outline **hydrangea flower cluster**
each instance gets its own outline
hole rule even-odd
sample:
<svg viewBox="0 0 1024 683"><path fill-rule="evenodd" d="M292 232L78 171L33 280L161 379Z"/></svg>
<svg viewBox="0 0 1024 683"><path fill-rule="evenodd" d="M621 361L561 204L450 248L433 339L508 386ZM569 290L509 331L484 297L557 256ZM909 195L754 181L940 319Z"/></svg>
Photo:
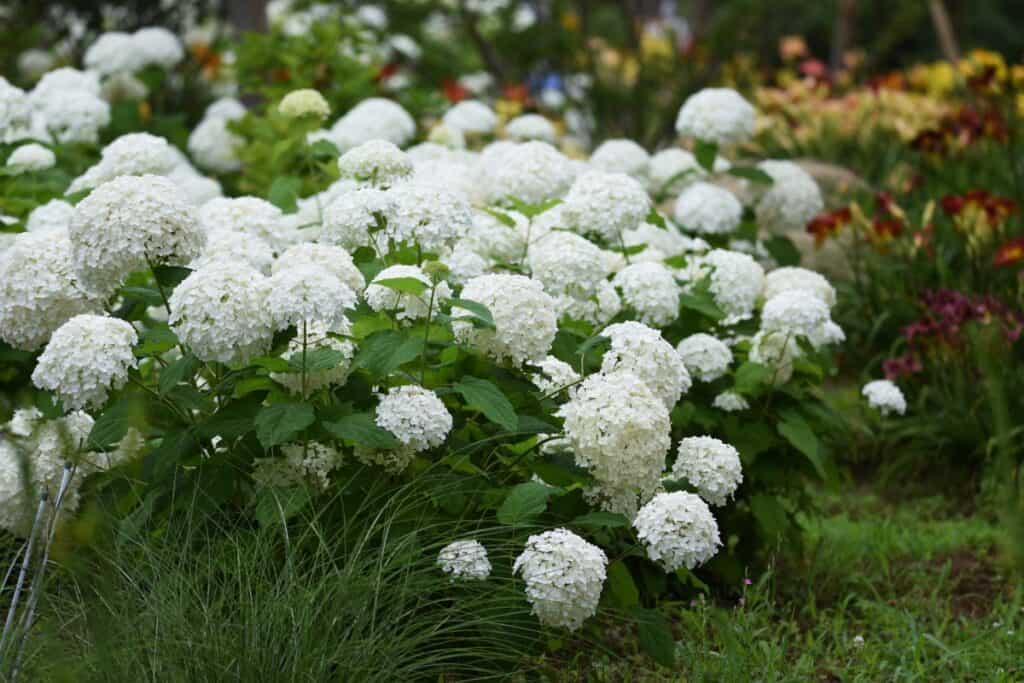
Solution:
<svg viewBox="0 0 1024 683"><path fill-rule="evenodd" d="M733 360L733 353L726 344L714 336L704 333L698 333L682 339L677 346L677 351L691 376L699 382L712 382L725 375Z"/></svg>
<svg viewBox="0 0 1024 683"><path fill-rule="evenodd" d="M534 613L542 624L575 630L581 626L584 620L595 615L605 579L608 560L603 550L565 529L560 528L529 537L524 550L516 559L513 567L514 573L521 575L526 584L526 594Z"/></svg>
<svg viewBox="0 0 1024 683"><path fill-rule="evenodd" d="M377 406L376 424L392 433L406 448L413 452L418 452L439 446L443 443L453 425L453 417L439 397L432 391L416 385L405 385L390 389Z"/></svg>
<svg viewBox="0 0 1024 683"><path fill-rule="evenodd" d="M346 177L376 187L386 188L395 184L411 175L413 168L412 163L405 153L392 143L386 140L370 140L348 150L338 159L338 167L342 177Z"/></svg>
<svg viewBox="0 0 1024 683"><path fill-rule="evenodd" d="M731 233L739 226L742 217L743 207L734 194L723 188L704 182L696 182L683 191L676 201L674 212L675 221L689 230L703 235L719 235Z"/></svg>
<svg viewBox="0 0 1024 683"><path fill-rule="evenodd" d="M905 413L907 406L905 398L902 392L896 384L889 380L874 380L864 385L861 392L871 407L879 411L884 417L894 413L900 415Z"/></svg>
<svg viewBox="0 0 1024 683"><path fill-rule="evenodd" d="M652 561L661 563L667 572L673 572L681 568L692 569L706 562L716 554L721 542L717 523L706 503L697 495L681 491L658 494L639 510L633 522L639 538L645 545L648 556Z"/></svg>
<svg viewBox="0 0 1024 683"><path fill-rule="evenodd" d="M681 396L689 390L692 381L683 361L672 346L664 339L658 330L635 321L612 324L603 330L602 335L610 339L610 347L603 357L601 371L607 373L625 370L644 382L654 395L660 399L669 411L676 404Z"/></svg>
<svg viewBox="0 0 1024 683"><path fill-rule="evenodd" d="M365 296L367 304L375 311L392 311L397 320L407 324L437 313L441 303L451 297L451 289L447 282L439 282L431 295L432 284L428 275L418 266L394 265L380 271L366 289ZM422 293L417 294L391 288L377 283L389 280L398 280L408 278L421 282L426 290ZM431 298L433 298L433 308L430 308Z"/></svg>
<svg viewBox="0 0 1024 683"><path fill-rule="evenodd" d="M755 108L734 90L726 88L706 88L690 96L684 103L679 112L676 123L676 130L680 135L724 146L746 142L753 135L756 115Z"/></svg>
<svg viewBox="0 0 1024 683"><path fill-rule="evenodd" d="M678 479L685 479L696 488L700 496L712 505L720 507L725 505L743 480L741 463L738 451L732 446L712 437L699 436L683 438L679 443L677 458L672 469L672 476Z"/></svg>
<svg viewBox="0 0 1024 683"><path fill-rule="evenodd" d="M621 244L622 235L625 231L635 229L649 213L650 200L642 185L626 174L591 171L582 175L574 182L566 195L561 209L566 226L582 234L594 234L612 244Z"/></svg>
<svg viewBox="0 0 1024 683"><path fill-rule="evenodd" d="M438 552L437 563L444 573L450 576L452 580L485 580L490 575L492 568L486 549L479 541L473 540L453 541Z"/></svg>

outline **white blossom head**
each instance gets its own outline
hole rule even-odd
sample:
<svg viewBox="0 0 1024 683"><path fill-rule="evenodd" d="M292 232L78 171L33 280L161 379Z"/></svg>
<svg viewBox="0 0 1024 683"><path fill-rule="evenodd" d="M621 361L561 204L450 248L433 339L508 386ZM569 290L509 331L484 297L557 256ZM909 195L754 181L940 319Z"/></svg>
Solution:
<svg viewBox="0 0 1024 683"><path fill-rule="evenodd" d="M403 446L414 452L419 452L438 447L444 443L453 425L452 416L440 398L432 391L417 385L404 385L390 388L388 393L382 397L377 407L375 421L378 426L394 435Z"/></svg>
<svg viewBox="0 0 1024 683"><path fill-rule="evenodd" d="M843 340L844 336L842 330L831 320L828 305L812 292L802 289L795 289L778 293L764 304L761 317L761 329L807 339L816 348Z"/></svg>
<svg viewBox="0 0 1024 683"><path fill-rule="evenodd" d="M132 324L120 319L97 315L84 314L73 317L54 332L38 361L32 376L33 384L41 389L54 391L66 409L99 408L106 402L110 390L121 388L127 380L129 370L138 366L132 349L139 339Z"/></svg>
<svg viewBox="0 0 1024 683"><path fill-rule="evenodd" d="M215 173L230 173L241 169L241 162L238 156L238 151L244 144L244 139L227 128L231 118L219 116L206 116L190 133L187 143L187 148L195 163L202 168Z"/></svg>
<svg viewBox="0 0 1024 683"><path fill-rule="evenodd" d="M304 335L300 328L290 342L282 358L293 365L298 364L301 369L303 345L305 346L308 358L309 353L318 350L327 350L336 352L341 355L336 365L325 369L307 368L304 378L302 372L271 373L271 378L288 389L292 394L302 394L304 386L307 395L327 386L341 386L345 384L350 373L356 347L352 341L346 338L351 335L351 326L346 318L333 327L317 322L308 325Z"/></svg>
<svg viewBox="0 0 1024 683"><path fill-rule="evenodd" d="M755 212L759 226L774 234L782 234L790 232L803 232L808 222L824 210L824 203L820 189L814 179L797 164L789 161L767 160L759 163L756 167L772 177L772 184L756 203Z"/></svg>
<svg viewBox="0 0 1024 683"><path fill-rule="evenodd" d="M73 205L61 199L52 199L44 204L38 206L30 212L26 221L26 232L41 232L56 229L60 229L66 231L70 224L74 209Z"/></svg>
<svg viewBox="0 0 1024 683"><path fill-rule="evenodd" d="M628 175L641 183L646 183L650 156L640 145L630 139L612 139L604 142L595 149L588 162L591 167L597 170L609 173L620 173Z"/></svg>
<svg viewBox="0 0 1024 683"><path fill-rule="evenodd" d="M633 309L642 323L656 327L662 327L670 324L678 317L680 288L671 270L661 263L655 262L641 262L628 265L617 273L612 281L621 293L624 304Z"/></svg>
<svg viewBox="0 0 1024 683"><path fill-rule="evenodd" d="M395 214L395 203L392 195L388 192L373 188L365 187L342 194L329 203L324 211L319 241L353 251L361 247L371 247L380 255L388 254L390 247L389 242L392 231L386 229L387 220Z"/></svg>
<svg viewBox="0 0 1024 683"><path fill-rule="evenodd" d="M164 27L143 27L132 34L132 48L139 53L143 66L154 65L169 71L184 59L184 49L180 40L174 33Z"/></svg>
<svg viewBox="0 0 1024 683"><path fill-rule="evenodd" d="M486 135L493 132L497 124L497 115L486 105L476 100L463 100L451 107L444 115L442 119L445 125L460 130L465 134L478 135Z"/></svg>
<svg viewBox="0 0 1024 683"><path fill-rule="evenodd" d="M80 142L85 143L97 143L99 136L99 131L110 123L110 105L97 95L82 88L42 99L38 104L37 111L46 131L54 136L57 141L64 143Z"/></svg>
<svg viewBox="0 0 1024 683"><path fill-rule="evenodd" d="M647 187L654 196L661 194L668 196L675 196L682 192L690 185L706 177L707 173L700 165L692 153L681 148L675 147L660 151L651 156L648 168Z"/></svg>
<svg viewBox="0 0 1024 683"><path fill-rule="evenodd" d="M660 493L640 509L633 523L650 559L662 565L667 572L673 572L684 567L690 570L706 562L714 556L721 544L717 523L706 503L699 496L687 492L679 491L670 493Z"/></svg>
<svg viewBox="0 0 1024 683"><path fill-rule="evenodd" d="M380 271L366 288L365 295L367 304L375 311L387 311L393 313L396 319L407 324L427 317L430 303L432 285L430 277L420 267L411 265L393 265ZM433 307L430 311L430 315L436 315L441 303L451 297L451 290L448 284L444 281L437 283L433 296ZM415 293L394 288L379 283L383 281L411 279L423 284L423 292Z"/></svg>
<svg viewBox="0 0 1024 683"><path fill-rule="evenodd" d="M323 324L330 328L343 324L346 319L344 310L356 308L357 295L329 270L317 264L305 263L278 270L267 280L268 291L266 303L276 329L284 329L291 326L301 327L315 322Z"/></svg>
<svg viewBox="0 0 1024 683"><path fill-rule="evenodd" d="M718 394L714 399L712 404L714 408L727 412L738 412L746 410L750 407L746 399L739 394L733 391L725 391Z"/></svg>
<svg viewBox="0 0 1024 683"><path fill-rule="evenodd" d="M130 133L119 137L106 146L101 152L101 160L72 182L66 193L71 194L82 190L91 189L120 176L140 176L149 174L166 177L178 164L178 158L166 139L146 133Z"/></svg>
<svg viewBox="0 0 1024 683"><path fill-rule="evenodd" d="M37 143L30 143L17 147L8 157L4 166L13 173L20 173L42 171L53 167L56 163L56 156L51 150Z"/></svg>
<svg viewBox="0 0 1024 683"><path fill-rule="evenodd" d="M907 407L905 398L902 392L896 384L889 380L874 380L864 385L861 393L867 399L869 406L879 411L884 417L894 413L900 415L904 414Z"/></svg>
<svg viewBox="0 0 1024 683"><path fill-rule="evenodd" d="M710 292L719 308L725 313L724 324L731 324L750 317L763 290L764 280L764 268L750 256L739 252L716 249L701 257L699 268L702 273L710 273Z"/></svg>
<svg viewBox="0 0 1024 683"><path fill-rule="evenodd" d="M836 291L825 277L814 271L798 267L787 266L778 268L769 272L765 279L764 297L766 301L770 300L780 293L792 290L805 290L818 297L830 308L836 304Z"/></svg>
<svg viewBox="0 0 1024 683"><path fill-rule="evenodd" d="M650 211L650 200L642 185L630 176L619 173L607 173L599 171L590 171L578 177L569 190L561 207L561 214L567 227L582 234L594 234L614 245L618 245L624 232L637 228Z"/></svg>
<svg viewBox="0 0 1024 683"><path fill-rule="evenodd" d="M193 272L177 286L169 299L170 309L169 324L181 341L201 360L228 363L245 360L263 354L269 349L274 333L273 320L267 305L268 279L245 263L234 261L215 261Z"/></svg>
<svg viewBox="0 0 1024 683"><path fill-rule="evenodd" d="M610 346L602 359L602 372L611 373L624 370L636 376L671 410L682 395L688 391L693 382L680 356L657 330L635 321L612 324L600 333L610 339Z"/></svg>
<svg viewBox="0 0 1024 683"><path fill-rule="evenodd" d="M348 178L374 187L387 188L409 177L413 170L412 161L396 145L386 140L370 140L348 150L338 159L338 167L342 178Z"/></svg>
<svg viewBox="0 0 1024 683"><path fill-rule="evenodd" d="M479 541L473 540L454 541L442 548L438 555L437 564L452 580L485 580L490 574L492 567L485 548Z"/></svg>
<svg viewBox="0 0 1024 683"><path fill-rule="evenodd" d="M753 136L756 113L754 107L737 92L728 88L706 88L688 97L679 111L676 122L676 131L683 136L724 146L738 144L748 141Z"/></svg>
<svg viewBox="0 0 1024 683"><path fill-rule="evenodd" d="M539 204L545 201L561 197L573 182L576 172L571 160L546 142L532 141L518 144L505 141L489 146L480 156L479 165L484 200L489 203L501 203L512 197L528 204Z"/></svg>
<svg viewBox="0 0 1024 683"><path fill-rule="evenodd" d="M793 334L767 330L760 330L752 339L748 359L752 362L768 367L772 374L773 383L776 387L783 385L791 379L794 369L793 361L802 355L797 341Z"/></svg>
<svg viewBox="0 0 1024 683"><path fill-rule="evenodd" d="M599 284L606 279L608 272L607 260L602 249L580 235L565 231L553 231L531 243L529 247L527 261L533 277L541 282L547 292L555 296L567 294L581 298L589 297L595 293Z"/></svg>
<svg viewBox="0 0 1024 683"><path fill-rule="evenodd" d="M472 221L472 209L464 196L432 184L420 183L404 183L390 189L388 193L393 203L392 211L387 220L387 236L396 242L419 246L424 252L436 254L452 246L469 231Z"/></svg>
<svg viewBox="0 0 1024 683"><path fill-rule="evenodd" d="M212 199L201 206L198 211L198 217L200 224L205 231L227 228L259 237L278 253L282 252L289 246L291 238L285 226L284 217L280 209L269 202L260 198L248 196L240 197L219 197Z"/></svg>
<svg viewBox="0 0 1024 683"><path fill-rule="evenodd" d="M681 340L677 346L677 351L691 376L699 382L712 382L725 375L733 360L733 353L726 344L714 336L703 333L696 333Z"/></svg>
<svg viewBox="0 0 1024 683"><path fill-rule="evenodd" d="M529 537L524 550L516 559L513 568L514 573L523 576L527 598L537 619L544 625L563 628L573 631L579 629L585 620L596 613L606 575L607 557L601 549L567 530L560 528Z"/></svg>
<svg viewBox="0 0 1024 683"><path fill-rule="evenodd" d="M264 487L282 488L302 486L310 486L316 491L325 491L330 486L330 473L343 464L343 455L331 446L313 441L303 443L292 443L281 446L281 457L263 457L254 459L253 480Z"/></svg>
<svg viewBox="0 0 1024 683"><path fill-rule="evenodd" d="M276 259L273 265L273 272L308 264L321 266L330 272L339 280L354 292L361 293L365 287L365 278L354 262L351 255L345 249L328 244L300 243L290 247Z"/></svg>
<svg viewBox="0 0 1024 683"><path fill-rule="evenodd" d="M742 217L743 207L734 194L728 190L705 182L696 182L688 187L677 199L674 210L674 219L684 230L704 235L723 235L735 231L739 225Z"/></svg>
<svg viewBox="0 0 1024 683"><path fill-rule="evenodd" d="M341 150L347 150L361 143L374 139L387 140L401 147L416 135L416 123L412 116L398 103L384 98L370 98L360 102L336 122L331 129L330 134L332 139Z"/></svg>
<svg viewBox="0 0 1024 683"><path fill-rule="evenodd" d="M78 274L99 291L112 291L132 272L158 265L186 265L199 255L204 239L192 207L180 197L173 182L163 176L144 175L140 176L122 176L104 183L76 205L69 228L73 259Z"/></svg>
<svg viewBox="0 0 1024 683"><path fill-rule="evenodd" d="M273 250L265 241L256 236L226 227L211 230L207 232L204 246L200 256L189 265L192 270L197 270L215 261L222 260L243 262L264 275L269 275L272 267L275 263Z"/></svg>
<svg viewBox="0 0 1024 683"><path fill-rule="evenodd" d="M557 318L555 301L545 292L540 282L521 275L501 274L485 274L467 282L461 293L460 298L477 302L488 308L494 320L494 329L475 327L469 320L469 314L457 309L453 313L452 329L457 341L471 346L500 362L507 361L515 366L521 366L524 362L543 358L548 352L557 332Z"/></svg>
<svg viewBox="0 0 1024 683"><path fill-rule="evenodd" d="M290 91L280 102L277 108L280 113L286 117L294 119L306 117L321 119L326 118L330 112L330 108L324 97L317 91L309 88Z"/></svg>
<svg viewBox="0 0 1024 683"><path fill-rule="evenodd" d="M540 370L530 375L531 380L544 395L555 395L567 390L569 396L575 395L575 387L582 379L580 374L569 364L553 356L550 355L541 360L532 362L531 365L535 366Z"/></svg>
<svg viewBox="0 0 1024 683"><path fill-rule="evenodd" d="M510 139L520 142L535 140L554 144L557 139L557 132L554 125L544 116L530 113L519 116L509 121L505 127L505 133Z"/></svg>
<svg viewBox="0 0 1024 683"><path fill-rule="evenodd" d="M710 504L719 507L725 505L742 482L742 466L738 451L732 446L709 436L686 437L679 442L677 459L673 465L671 476L676 479L685 479L696 489L700 496Z"/></svg>

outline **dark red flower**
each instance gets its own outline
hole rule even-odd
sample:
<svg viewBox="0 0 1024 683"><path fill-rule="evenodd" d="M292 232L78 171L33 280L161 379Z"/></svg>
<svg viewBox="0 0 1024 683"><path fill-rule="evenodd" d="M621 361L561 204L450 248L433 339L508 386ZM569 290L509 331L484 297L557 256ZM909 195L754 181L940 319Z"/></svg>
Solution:
<svg viewBox="0 0 1024 683"><path fill-rule="evenodd" d="M445 97L452 103L457 103L467 98L469 94L468 90L456 81L449 79L445 79L442 83L442 90Z"/></svg>
<svg viewBox="0 0 1024 683"><path fill-rule="evenodd" d="M1019 237L1010 240L1001 245L994 254L993 263L994 267L1006 267L1017 263L1024 259L1024 237Z"/></svg>

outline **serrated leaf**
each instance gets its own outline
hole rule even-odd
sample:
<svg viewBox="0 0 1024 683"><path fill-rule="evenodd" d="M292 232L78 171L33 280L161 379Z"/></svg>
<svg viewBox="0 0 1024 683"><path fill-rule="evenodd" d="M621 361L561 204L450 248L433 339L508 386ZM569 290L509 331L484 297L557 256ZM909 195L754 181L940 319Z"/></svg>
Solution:
<svg viewBox="0 0 1024 683"><path fill-rule="evenodd" d="M716 143L701 140L697 140L694 151L694 155L700 166L710 173L714 171L714 163L716 159L718 148Z"/></svg>
<svg viewBox="0 0 1024 683"><path fill-rule="evenodd" d="M187 353L169 364L161 370L158 382L158 389L161 394L166 394L179 384L190 380L200 366L200 362L192 353Z"/></svg>
<svg viewBox="0 0 1024 683"><path fill-rule="evenodd" d="M324 371L332 369L341 364L346 358L344 353L332 348L317 348L315 349L307 349L305 356L305 368L307 373ZM291 355L288 362L288 372L301 374L303 370L303 354L299 351Z"/></svg>
<svg viewBox="0 0 1024 683"><path fill-rule="evenodd" d="M399 440L390 432L380 427L375 423L374 416L368 413L358 413L345 416L334 422L327 422L323 423L324 428L340 439L346 440L365 447L385 450L394 449L401 445Z"/></svg>
<svg viewBox="0 0 1024 683"><path fill-rule="evenodd" d="M140 343L134 350L135 356L154 356L162 354L168 351L178 345L178 340L173 331L166 327L154 327L147 330L144 334Z"/></svg>
<svg viewBox="0 0 1024 683"><path fill-rule="evenodd" d="M478 409L489 419L509 431L515 431L518 424L518 418L512 404L499 387L488 381L471 376L467 376L454 385L454 390L462 395L469 405Z"/></svg>
<svg viewBox="0 0 1024 683"><path fill-rule="evenodd" d="M312 406L303 403L291 402L280 402L263 408L256 416L254 421L257 431L257 437L264 448L269 449L276 445L287 442L314 422L315 416Z"/></svg>
<svg viewBox="0 0 1024 683"><path fill-rule="evenodd" d="M119 442L127 433L130 427L141 420L142 416L141 406L131 399L122 399L106 408L96 419L88 436L88 445L94 449L105 449Z"/></svg>
<svg viewBox="0 0 1024 683"><path fill-rule="evenodd" d="M777 424L777 432L799 451L806 456L819 476L823 479L827 479L827 474L820 450L820 442L810 426L802 416L792 411L785 411L780 414L782 421Z"/></svg>
<svg viewBox="0 0 1024 683"><path fill-rule="evenodd" d="M547 501L557 489L535 482L525 482L512 488L497 512L497 520L504 525L515 526L528 523L545 511L547 507Z"/></svg>
<svg viewBox="0 0 1024 683"><path fill-rule="evenodd" d="M623 528L629 526L629 520L622 514L603 511L594 511L578 517L572 520L571 524L575 526L582 526L596 528Z"/></svg>
<svg viewBox="0 0 1024 683"><path fill-rule="evenodd" d="M748 361L740 365L735 372L734 377L734 391L744 395L757 395L766 387L771 380L774 372L766 366Z"/></svg>
<svg viewBox="0 0 1024 683"><path fill-rule="evenodd" d="M215 436L230 440L240 437L254 429L256 416L262 409L262 398L258 396L250 396L243 399L230 402L207 420L196 427L196 432L199 437L209 439Z"/></svg>
<svg viewBox="0 0 1024 683"><path fill-rule="evenodd" d="M418 296L423 294L429 289L429 285L417 278L411 277L399 277L374 280L372 284L388 288L398 292Z"/></svg>
<svg viewBox="0 0 1024 683"><path fill-rule="evenodd" d="M774 182L771 176L759 168L748 166L731 166L727 172L735 177L746 179L757 183L770 185Z"/></svg>
<svg viewBox="0 0 1024 683"><path fill-rule="evenodd" d="M663 230L668 230L666 222L663 216L655 209L653 207L645 219L646 222Z"/></svg>
<svg viewBox="0 0 1024 683"><path fill-rule="evenodd" d="M142 301L145 305L150 307L163 306L164 302L162 297L157 289L153 288L132 286L126 286L121 288L121 294L126 299L136 299Z"/></svg>
<svg viewBox="0 0 1024 683"><path fill-rule="evenodd" d="M505 213L496 209L486 207L482 210L491 216L507 227L511 228L515 228L515 221L512 217Z"/></svg>
<svg viewBox="0 0 1024 683"><path fill-rule="evenodd" d="M297 202L299 191L301 187L301 179L289 176L280 176L274 179L268 192L267 198L270 203L276 206L285 213L289 214L297 211Z"/></svg>
<svg viewBox="0 0 1024 683"><path fill-rule="evenodd" d="M609 597L612 604L621 608L631 608L639 605L639 591L628 567L621 559L610 563L607 569L607 583L609 591Z"/></svg>
<svg viewBox="0 0 1024 683"><path fill-rule="evenodd" d="M495 329L495 325L492 314L486 306L478 302L470 300L458 298L452 298L448 300L452 308L460 308L470 313L469 319L473 321L477 326L483 327L491 329ZM465 316L459 316L459 318L465 318Z"/></svg>
<svg viewBox="0 0 1024 683"><path fill-rule="evenodd" d="M192 270L186 267L178 266L165 266L156 266L153 270L154 276L157 282L165 289L165 293L169 296L169 290L173 289L192 273Z"/></svg>
<svg viewBox="0 0 1024 683"><path fill-rule="evenodd" d="M389 374L403 364L418 357L422 348L422 339L412 338L393 330L383 330L374 333L365 339L360 345L360 350L353 362L353 366L364 368L375 377L383 377Z"/></svg>
<svg viewBox="0 0 1024 683"><path fill-rule="evenodd" d="M636 618L638 627L638 640L643 651L657 663L665 667L672 668L675 664L676 645L669 620L660 611L653 609L637 609L633 612Z"/></svg>
<svg viewBox="0 0 1024 683"><path fill-rule="evenodd" d="M311 497L307 487L297 487L283 488L277 487L260 489L257 495L256 507L254 516L257 522L265 528L286 522L304 509L311 502Z"/></svg>
<svg viewBox="0 0 1024 683"><path fill-rule="evenodd" d="M697 312L704 316L716 321L725 317L725 313L716 303L713 296L708 292L694 290L693 292L685 292L681 293L679 299L681 307L687 309Z"/></svg>
<svg viewBox="0 0 1024 683"><path fill-rule="evenodd" d="M252 359L249 364L263 368L271 372L282 373L288 372L290 368L289 362L283 358L270 356L263 356Z"/></svg>
<svg viewBox="0 0 1024 683"><path fill-rule="evenodd" d="M801 260L801 253L789 238L782 236L775 236L763 242L764 247L768 252L780 266L798 266Z"/></svg>

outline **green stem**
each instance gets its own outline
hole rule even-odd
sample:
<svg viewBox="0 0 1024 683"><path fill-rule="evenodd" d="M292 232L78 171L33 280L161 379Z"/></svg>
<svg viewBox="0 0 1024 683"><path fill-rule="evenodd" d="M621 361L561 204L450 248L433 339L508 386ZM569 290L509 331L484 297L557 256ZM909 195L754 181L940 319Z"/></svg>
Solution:
<svg viewBox="0 0 1024 683"><path fill-rule="evenodd" d="M422 362L420 380L421 387L424 383L425 379L425 374L428 362L427 356L428 352L429 333L432 316L433 305L435 298L437 283L432 281L431 291L429 301L424 334L424 345L422 355Z"/></svg>

